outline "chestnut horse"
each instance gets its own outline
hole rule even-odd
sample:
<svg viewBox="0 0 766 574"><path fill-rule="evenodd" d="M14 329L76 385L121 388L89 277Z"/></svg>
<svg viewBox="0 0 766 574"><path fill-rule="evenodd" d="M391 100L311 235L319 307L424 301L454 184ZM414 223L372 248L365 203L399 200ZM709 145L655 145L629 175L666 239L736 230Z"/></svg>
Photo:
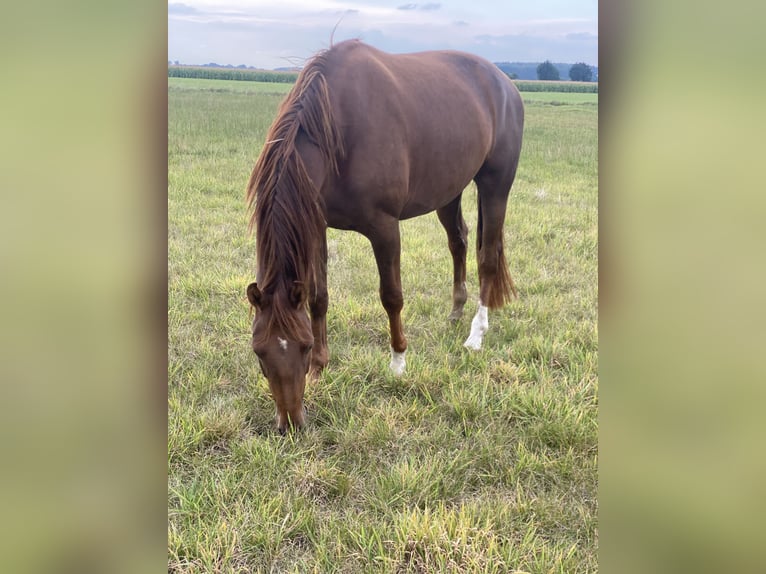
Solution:
<svg viewBox="0 0 766 574"><path fill-rule="evenodd" d="M523 104L515 85L493 64L476 56L451 50L391 55L356 40L342 42L314 56L301 72L294 87L282 103L251 176L246 197L253 212L249 225L256 230L257 260L256 282L247 287L247 297L255 309L252 346L275 399L279 431L304 425L303 398L307 374L317 375L328 363L326 319L328 304L326 227L358 231L371 241L379 273L381 302L389 318L392 372L403 374L407 344L400 315L403 305L400 271L399 221L435 211L446 232L454 267L452 321L460 318L467 298L466 279L467 228L461 212L461 195L472 179L478 190L477 256L480 287L478 306L465 347L478 350L488 327L488 308L499 308L516 293L503 252L503 226L508 195L516 172L522 142Z"/></svg>

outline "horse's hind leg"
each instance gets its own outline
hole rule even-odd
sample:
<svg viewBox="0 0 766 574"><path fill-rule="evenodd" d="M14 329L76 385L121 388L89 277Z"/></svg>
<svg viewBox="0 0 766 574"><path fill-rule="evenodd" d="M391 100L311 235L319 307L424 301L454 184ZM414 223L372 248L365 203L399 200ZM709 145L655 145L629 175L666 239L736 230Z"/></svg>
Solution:
<svg viewBox="0 0 766 574"><path fill-rule="evenodd" d="M380 299L389 319L391 351L391 359L390 368L395 375L402 375L406 369L405 355L407 344L401 320L401 311L403 307L403 297L400 272L400 236L398 220L392 218L376 222L374 228L365 230L365 234L371 242L379 272L380 282Z"/></svg>
<svg viewBox="0 0 766 574"><path fill-rule="evenodd" d="M478 189L477 255L480 285L480 293L478 309L471 325L471 333L463 345L470 349L480 350L484 336L488 329L488 309L500 308L517 293L509 272L504 253L503 238L503 229L508 195L515 170L503 176L482 171L475 179Z"/></svg>
<svg viewBox="0 0 766 574"><path fill-rule="evenodd" d="M453 307L448 319L454 322L460 319L463 313L463 309L467 299L466 278L466 258L468 229L462 215L461 202L462 194L456 197L451 203L437 210L437 215L447 234L449 247L453 260Z"/></svg>

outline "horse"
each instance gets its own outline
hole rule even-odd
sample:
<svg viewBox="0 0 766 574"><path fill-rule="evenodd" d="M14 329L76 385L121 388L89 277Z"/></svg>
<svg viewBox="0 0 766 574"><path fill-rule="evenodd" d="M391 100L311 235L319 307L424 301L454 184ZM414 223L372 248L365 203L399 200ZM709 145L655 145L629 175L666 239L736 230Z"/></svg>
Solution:
<svg viewBox="0 0 766 574"><path fill-rule="evenodd" d="M389 319L391 370L396 376L405 373L407 343L400 315L404 303L400 275L400 221L435 211L446 232L453 263L452 308L449 318L457 322L467 301L466 276L467 227L461 211L462 192L473 179L478 192L477 255L480 288L478 306L465 347L478 351L488 328L488 309L498 309L518 294L504 256L503 229L508 196L516 173L522 142L524 111L520 94L510 79L493 64L475 55L449 50L390 55L358 40L347 40L315 54L302 69L294 85L279 108L248 182L246 200L251 215L248 229L256 234L256 280L245 291L253 308L252 347L276 403L276 424L280 433L305 425L304 391L307 377L315 379L328 363L326 315L328 309L326 228L361 232L371 243L379 274L379 297Z"/></svg>

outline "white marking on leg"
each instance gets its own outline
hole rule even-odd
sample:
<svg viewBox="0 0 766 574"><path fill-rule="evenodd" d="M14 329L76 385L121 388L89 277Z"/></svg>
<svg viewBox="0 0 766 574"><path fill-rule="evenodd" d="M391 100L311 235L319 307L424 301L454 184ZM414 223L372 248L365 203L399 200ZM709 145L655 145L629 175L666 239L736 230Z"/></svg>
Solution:
<svg viewBox="0 0 766 574"><path fill-rule="evenodd" d="M283 352L286 352L288 344L286 340L280 337L277 337L278 343Z"/></svg>
<svg viewBox="0 0 766 574"><path fill-rule="evenodd" d="M481 349L483 338L488 329L488 310L486 306L484 306L480 300L477 312L472 321L470 334L464 344L465 347L477 351Z"/></svg>
<svg viewBox="0 0 766 574"><path fill-rule="evenodd" d="M400 376L404 373L406 366L405 355L406 351L400 353L395 351L392 347L391 352L391 357L390 368L394 375Z"/></svg>

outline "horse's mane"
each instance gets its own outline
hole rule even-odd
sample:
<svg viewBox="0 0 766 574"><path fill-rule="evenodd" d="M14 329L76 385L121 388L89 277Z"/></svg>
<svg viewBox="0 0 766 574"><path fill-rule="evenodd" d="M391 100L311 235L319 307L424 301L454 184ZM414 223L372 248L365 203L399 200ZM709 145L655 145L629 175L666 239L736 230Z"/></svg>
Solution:
<svg viewBox="0 0 766 574"><path fill-rule="evenodd" d="M247 204L252 213L249 224L250 232L255 228L257 249L258 285L261 292L273 297L273 318L284 331L285 336L296 335L297 328L288 297L296 284L304 289L304 296L313 288L318 250L324 235L326 226L323 201L296 148L296 139L300 130L321 151L327 170L337 173L339 160L344 154L342 137L332 115L325 73L328 50L315 55L300 73L295 84L279 108L276 119L269 129L263 149L257 161L249 181L247 191Z"/></svg>

